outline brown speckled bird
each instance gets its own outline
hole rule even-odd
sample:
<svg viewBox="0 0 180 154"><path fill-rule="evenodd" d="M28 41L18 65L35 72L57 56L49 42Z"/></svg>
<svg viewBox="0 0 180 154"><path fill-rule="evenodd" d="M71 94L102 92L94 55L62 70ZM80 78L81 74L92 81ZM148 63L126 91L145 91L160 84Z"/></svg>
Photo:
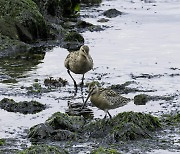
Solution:
<svg viewBox="0 0 180 154"><path fill-rule="evenodd" d="M83 85L84 78L84 74L93 68L93 60L89 53L89 47L85 45L83 45L83 47L82 45L78 51L70 52L67 56L64 62L64 64L67 69L68 74L69 74L72 79L74 83L74 85L77 91L77 86L76 82L70 73L70 71L76 74L81 74L83 75L81 85Z"/></svg>
<svg viewBox="0 0 180 154"><path fill-rule="evenodd" d="M95 105L98 108L102 110L106 113L104 118L106 118L107 114L112 118L112 117L108 111L108 110L113 109L126 105L131 100L130 98L126 98L120 95L114 91L110 89L101 88L97 86L97 85L92 82L89 86L88 89L89 89L89 93L86 100L85 100L84 104L82 108L83 109L87 102L89 97L90 97L90 100L94 106Z"/></svg>

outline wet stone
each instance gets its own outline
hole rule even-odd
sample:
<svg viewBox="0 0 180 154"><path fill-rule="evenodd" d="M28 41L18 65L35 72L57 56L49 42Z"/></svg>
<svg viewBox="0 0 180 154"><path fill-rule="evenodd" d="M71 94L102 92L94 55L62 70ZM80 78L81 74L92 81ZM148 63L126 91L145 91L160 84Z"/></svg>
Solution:
<svg viewBox="0 0 180 154"><path fill-rule="evenodd" d="M67 81L67 80L61 78L61 77L57 79L53 79L53 77L50 77L44 80L44 85L48 87L62 87L66 86L68 82Z"/></svg>
<svg viewBox="0 0 180 154"><path fill-rule="evenodd" d="M49 119L47 119L45 123L41 124L39 124L30 128L29 137L31 141L41 141L47 139L54 141L65 141L71 139L76 139L82 128L84 124L84 118L76 116L68 116L68 115L63 113L57 112L58 113L54 113Z"/></svg>
<svg viewBox="0 0 180 154"><path fill-rule="evenodd" d="M46 107L46 106L36 101L31 101L27 102L29 101L16 102L12 99L5 98L1 100L0 103L0 108L5 110L9 112L19 112L25 114L34 114L39 112L45 109Z"/></svg>
<svg viewBox="0 0 180 154"><path fill-rule="evenodd" d="M140 95L136 95L134 98L134 104L139 105L145 105L148 101L148 95L144 94L138 94Z"/></svg>
<svg viewBox="0 0 180 154"><path fill-rule="evenodd" d="M33 154L31 153L36 154L68 154L68 152L62 148L61 148L54 146L53 146L42 144L38 145L33 145L29 147L29 148L22 151L17 154Z"/></svg>
<svg viewBox="0 0 180 154"><path fill-rule="evenodd" d="M68 109L66 111L67 114L71 116L82 116L86 119L92 119L94 116L93 111L90 109L86 107L85 106L82 110L83 104L84 103L76 103L68 102Z"/></svg>
<svg viewBox="0 0 180 154"><path fill-rule="evenodd" d="M159 119L155 117L148 114L132 112L122 112L124 113L120 113L116 116L111 119L107 120L100 120L93 122L88 123L84 128L85 134L89 136L89 138L100 139L104 138L102 142L111 143L122 141L134 140L142 138L151 138L151 132L161 128L161 125Z"/></svg>
<svg viewBox="0 0 180 154"><path fill-rule="evenodd" d="M110 9L106 11L102 14L105 16L109 18L113 18L118 16L121 15L126 14L122 12L115 9Z"/></svg>

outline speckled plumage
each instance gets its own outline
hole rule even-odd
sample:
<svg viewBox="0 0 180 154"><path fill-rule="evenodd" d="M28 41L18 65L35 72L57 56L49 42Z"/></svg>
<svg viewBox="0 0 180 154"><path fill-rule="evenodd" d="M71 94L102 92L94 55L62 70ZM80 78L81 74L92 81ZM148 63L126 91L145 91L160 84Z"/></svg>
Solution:
<svg viewBox="0 0 180 154"><path fill-rule="evenodd" d="M65 67L72 72L76 74L83 74L82 82L83 82L84 76L85 73L89 71L93 68L93 60L89 53L89 47L85 45L83 45L78 51L70 52L67 56L64 62ZM71 75L70 72L68 72L72 79L73 79L75 86L77 86L75 81Z"/></svg>
<svg viewBox="0 0 180 154"><path fill-rule="evenodd" d="M90 96L90 100L94 106L95 105L98 108L104 111L109 114L110 118L111 116L108 111L108 110L117 108L125 105L129 102L130 102L131 99L129 98L124 97L120 95L114 91L110 89L100 88L96 85L94 84L90 84L89 87L89 94L84 104L84 106Z"/></svg>

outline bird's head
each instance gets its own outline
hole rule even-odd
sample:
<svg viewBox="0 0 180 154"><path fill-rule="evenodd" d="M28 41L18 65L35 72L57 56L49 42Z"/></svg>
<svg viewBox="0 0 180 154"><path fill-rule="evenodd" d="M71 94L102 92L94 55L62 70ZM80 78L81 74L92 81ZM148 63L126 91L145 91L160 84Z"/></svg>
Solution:
<svg viewBox="0 0 180 154"><path fill-rule="evenodd" d="M84 45L80 47L80 50L81 54L86 55L90 54L89 53L89 47L86 45Z"/></svg>
<svg viewBox="0 0 180 154"><path fill-rule="evenodd" d="M89 93L91 95L92 95L98 92L99 88L96 82L91 82L88 87Z"/></svg>

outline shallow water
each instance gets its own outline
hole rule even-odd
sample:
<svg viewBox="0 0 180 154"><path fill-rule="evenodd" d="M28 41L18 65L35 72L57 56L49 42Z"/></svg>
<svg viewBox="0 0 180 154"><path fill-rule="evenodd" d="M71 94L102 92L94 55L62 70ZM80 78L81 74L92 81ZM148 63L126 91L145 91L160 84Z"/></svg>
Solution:
<svg viewBox="0 0 180 154"><path fill-rule="evenodd" d="M121 84L127 81L135 81L136 83L129 86L147 90L154 90L156 92L146 93L150 95L171 95L175 94L179 95L180 84L180 63L179 59L180 41L180 1L176 0L151 0L144 2L137 0L112 0L103 2L100 7L82 8L81 13L85 17L82 19L94 24L110 26L106 30L98 32L86 32L81 34L85 37L85 42L90 48L90 53L93 57L95 69L89 72L85 75L85 82L89 82L100 78L99 82L104 84L104 87L114 84ZM34 125L45 121L53 113L58 111L65 112L68 100L75 102L82 102L80 89L75 99L72 97L74 89L72 81L68 75L64 66L64 60L68 52L68 50L57 47L46 52L45 57L40 63L22 71L20 75L15 76L17 83L0 83L0 100L6 97L14 99L15 101L30 100L35 100L48 105L47 109L39 113L32 115L25 115L18 113L14 113L0 110L0 138L11 138L16 137L21 140L21 136L27 134L23 131ZM151 113L158 116L165 113L170 113L174 111L179 111L179 106L180 97L178 96L173 100L168 102L163 100L157 101L151 101L143 106L134 105L133 100L126 106L110 111L112 115L125 111L137 111ZM42 86L44 79L52 76L55 78L61 77L68 80L69 85L41 95L27 95L27 90L20 87L27 87L32 85L37 78ZM102 12L110 8L114 8L128 14L109 19L111 20L106 23L100 23L96 21L103 17ZM9 68L0 65L0 69L1 75L0 79L9 78L9 72L13 73L13 65ZM142 74L161 75L161 77L151 78L142 78L132 79L132 74L137 76ZM94 107L90 107L94 112L96 118L105 116L103 112ZM139 93L130 93L124 96L132 98ZM72 74L79 83L81 80L81 75L76 75ZM162 151L153 151L156 153L164 153L163 149ZM10 65L9 60L6 65ZM172 76L173 73L177 75Z"/></svg>

